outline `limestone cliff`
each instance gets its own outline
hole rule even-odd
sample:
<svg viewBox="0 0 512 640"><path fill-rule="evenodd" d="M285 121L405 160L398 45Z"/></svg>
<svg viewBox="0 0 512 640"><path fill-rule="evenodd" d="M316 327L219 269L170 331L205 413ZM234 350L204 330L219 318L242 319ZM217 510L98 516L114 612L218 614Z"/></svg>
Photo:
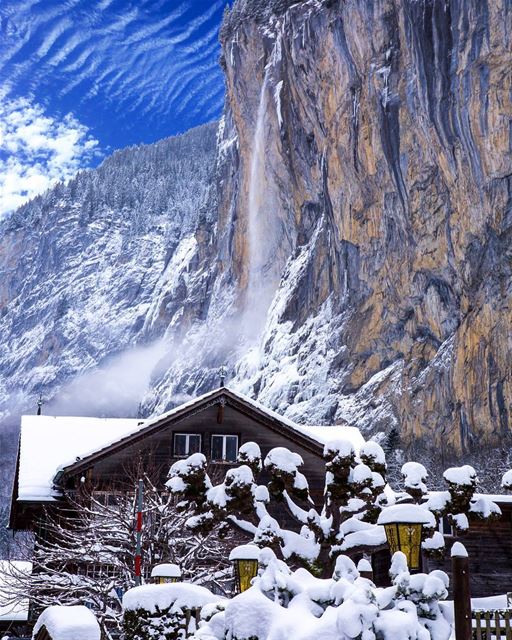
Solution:
<svg viewBox="0 0 512 640"><path fill-rule="evenodd" d="M219 237L224 239L225 266L238 286L239 305L251 308L260 296L262 279L271 287L273 300L258 348L238 364L236 384L293 417L318 421L358 423L373 433L398 425L406 442L422 442L465 450L486 442L495 444L509 438L512 428L512 5L509 0L353 0L261 3L239 0L221 30L228 97L221 132ZM255 263L258 277L250 279Z"/></svg>

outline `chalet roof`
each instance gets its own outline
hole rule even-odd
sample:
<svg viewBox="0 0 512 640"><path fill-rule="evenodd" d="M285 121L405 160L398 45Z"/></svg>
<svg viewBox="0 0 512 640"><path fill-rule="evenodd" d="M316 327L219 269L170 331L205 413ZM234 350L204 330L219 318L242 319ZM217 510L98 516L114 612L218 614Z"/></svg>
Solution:
<svg viewBox="0 0 512 640"><path fill-rule="evenodd" d="M357 451L365 441L357 428L341 426L310 426L300 425L280 415L241 393L222 387L195 398L163 414L143 421L135 419L106 419L77 417L22 416L16 501L21 502L33 502L54 500L60 494L55 485L56 476L77 471L99 457L109 455L111 451L127 446L134 440L156 431L163 425L224 400L229 404L240 407L271 422L292 439L298 438L311 444L320 454L325 443L336 438L350 440Z"/></svg>
<svg viewBox="0 0 512 640"><path fill-rule="evenodd" d="M134 419L105 419L86 417L64 417L25 415L21 420L19 459L17 486L17 500L29 502L50 501L60 494L53 488L53 479L58 468L65 462L82 457L93 450L104 446L116 438L120 438L137 428L141 421Z"/></svg>

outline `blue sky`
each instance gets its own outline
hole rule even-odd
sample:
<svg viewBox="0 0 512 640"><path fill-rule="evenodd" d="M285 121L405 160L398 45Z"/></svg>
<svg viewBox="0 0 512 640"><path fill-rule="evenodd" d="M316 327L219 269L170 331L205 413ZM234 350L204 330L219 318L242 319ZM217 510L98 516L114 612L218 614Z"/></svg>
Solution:
<svg viewBox="0 0 512 640"><path fill-rule="evenodd" d="M82 167L95 165L114 149L142 142L151 142L219 117L224 97L223 75L218 63L220 51L218 32L226 0L0 0L0 214L13 208L59 179L67 179Z"/></svg>

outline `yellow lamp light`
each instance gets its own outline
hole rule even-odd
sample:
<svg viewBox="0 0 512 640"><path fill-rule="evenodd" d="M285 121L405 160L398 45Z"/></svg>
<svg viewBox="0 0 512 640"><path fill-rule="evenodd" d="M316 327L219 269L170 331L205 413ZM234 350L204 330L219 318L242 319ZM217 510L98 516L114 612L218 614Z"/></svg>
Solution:
<svg viewBox="0 0 512 640"><path fill-rule="evenodd" d="M152 570L151 575L152 581L157 584L175 583L180 581L182 576L181 570L178 565L170 563L164 563L155 566Z"/></svg>
<svg viewBox="0 0 512 640"><path fill-rule="evenodd" d="M423 507L413 504L400 504L384 509L379 516L378 524L384 526L387 541L392 555L399 550L405 554L409 569L414 572L421 568L421 553L422 531L424 525L435 526L435 519L433 514Z"/></svg>
<svg viewBox="0 0 512 640"><path fill-rule="evenodd" d="M230 553L229 560L233 562L237 593L241 593L247 590L251 585L252 579L256 577L258 572L258 562L260 549L256 546L252 544L236 546Z"/></svg>

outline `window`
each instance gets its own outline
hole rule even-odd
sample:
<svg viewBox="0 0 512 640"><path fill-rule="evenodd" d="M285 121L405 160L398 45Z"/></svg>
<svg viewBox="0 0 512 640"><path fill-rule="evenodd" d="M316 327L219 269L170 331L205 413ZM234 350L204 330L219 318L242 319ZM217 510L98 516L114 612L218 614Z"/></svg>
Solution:
<svg viewBox="0 0 512 640"><path fill-rule="evenodd" d="M119 568L113 565L105 564L88 563L88 564L79 565L77 568L77 574L80 575L95 579L102 578L117 578L120 576L121 572Z"/></svg>
<svg viewBox="0 0 512 640"><path fill-rule="evenodd" d="M453 528L449 521L449 519L447 516L443 516L439 521L439 526L438 528L441 533L445 536L452 536L453 534Z"/></svg>
<svg viewBox="0 0 512 640"><path fill-rule="evenodd" d="M228 435L212 435L211 448L211 456L213 461L236 462L238 450L238 436Z"/></svg>
<svg viewBox="0 0 512 640"><path fill-rule="evenodd" d="M174 457L185 457L200 451L201 445L201 436L198 434L174 434Z"/></svg>
<svg viewBox="0 0 512 640"><path fill-rule="evenodd" d="M94 491L92 498L103 506L110 507L115 507L118 502L117 496L115 493L104 491Z"/></svg>

